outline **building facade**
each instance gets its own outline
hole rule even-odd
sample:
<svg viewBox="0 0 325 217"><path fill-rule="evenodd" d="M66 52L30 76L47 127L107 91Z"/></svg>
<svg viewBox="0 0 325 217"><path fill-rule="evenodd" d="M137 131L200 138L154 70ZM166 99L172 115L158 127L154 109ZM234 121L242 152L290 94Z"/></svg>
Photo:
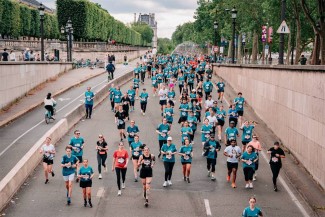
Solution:
<svg viewBox="0 0 325 217"><path fill-rule="evenodd" d="M155 13L143 14L140 13L137 21L136 18L136 14L135 12L134 17L135 18L134 22L145 23L149 25L153 30L154 34L152 42L152 45L153 51L156 51L158 46L157 26L157 23L155 19Z"/></svg>

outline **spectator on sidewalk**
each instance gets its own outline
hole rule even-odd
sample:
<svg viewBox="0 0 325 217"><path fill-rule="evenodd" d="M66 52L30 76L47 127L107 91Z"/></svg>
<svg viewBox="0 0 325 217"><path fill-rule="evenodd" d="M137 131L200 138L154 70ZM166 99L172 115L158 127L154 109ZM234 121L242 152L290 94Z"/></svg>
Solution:
<svg viewBox="0 0 325 217"><path fill-rule="evenodd" d="M300 57L299 61L301 65L306 65L307 59L304 55L301 55L301 59Z"/></svg>
<svg viewBox="0 0 325 217"><path fill-rule="evenodd" d="M4 51L1 56L2 58L1 57L2 61L8 61L8 57L9 55L6 48L5 47Z"/></svg>
<svg viewBox="0 0 325 217"><path fill-rule="evenodd" d="M9 56L9 60L12 61L16 61L16 56L14 50L11 50Z"/></svg>
<svg viewBox="0 0 325 217"><path fill-rule="evenodd" d="M110 63L106 66L106 70L109 74L112 80L113 78L114 80L114 75L115 67L112 62L108 62Z"/></svg>

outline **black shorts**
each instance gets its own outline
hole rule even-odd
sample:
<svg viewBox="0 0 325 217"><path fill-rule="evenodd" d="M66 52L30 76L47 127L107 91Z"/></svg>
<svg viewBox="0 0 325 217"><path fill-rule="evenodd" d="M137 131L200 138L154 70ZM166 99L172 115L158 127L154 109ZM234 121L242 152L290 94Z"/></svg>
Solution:
<svg viewBox="0 0 325 217"><path fill-rule="evenodd" d="M239 116L243 116L244 112L245 111L237 111Z"/></svg>
<svg viewBox="0 0 325 217"><path fill-rule="evenodd" d="M138 160L139 158L139 156L136 156L132 155L132 159L134 160Z"/></svg>
<svg viewBox="0 0 325 217"><path fill-rule="evenodd" d="M152 169L153 168L145 169L142 168L140 171L140 178L144 179L145 178L149 178L153 176Z"/></svg>
<svg viewBox="0 0 325 217"><path fill-rule="evenodd" d="M48 165L53 165L53 159L51 159L43 157L43 163L46 163Z"/></svg>
<svg viewBox="0 0 325 217"><path fill-rule="evenodd" d="M159 103L161 106L166 105L167 105L167 100L160 100Z"/></svg>
<svg viewBox="0 0 325 217"><path fill-rule="evenodd" d="M134 90L138 89L140 87L133 87Z"/></svg>
<svg viewBox="0 0 325 217"><path fill-rule="evenodd" d="M179 119L178 123L180 124L181 123L187 121L187 116L181 116Z"/></svg>
<svg viewBox="0 0 325 217"><path fill-rule="evenodd" d="M125 129L125 124L126 123L117 125L117 129Z"/></svg>
<svg viewBox="0 0 325 217"><path fill-rule="evenodd" d="M224 126L224 123L226 123L222 120L218 119L218 125L223 126Z"/></svg>
<svg viewBox="0 0 325 217"><path fill-rule="evenodd" d="M182 165L191 164L191 162L181 162Z"/></svg>
<svg viewBox="0 0 325 217"><path fill-rule="evenodd" d="M207 159L207 163L212 165L216 165L217 163L216 159L208 158Z"/></svg>
<svg viewBox="0 0 325 217"><path fill-rule="evenodd" d="M88 180L90 181L80 181L80 187L83 188L92 187L92 180Z"/></svg>
<svg viewBox="0 0 325 217"><path fill-rule="evenodd" d="M250 142L242 141L242 145L244 145L244 146L248 144Z"/></svg>
<svg viewBox="0 0 325 217"><path fill-rule="evenodd" d="M219 90L216 92L221 93L225 92L223 91L225 90Z"/></svg>
<svg viewBox="0 0 325 217"><path fill-rule="evenodd" d="M78 159L80 164L81 163L83 162L83 157L81 156L76 156Z"/></svg>
<svg viewBox="0 0 325 217"><path fill-rule="evenodd" d="M130 101L130 106L134 106L135 101Z"/></svg>
<svg viewBox="0 0 325 217"><path fill-rule="evenodd" d="M238 163L227 162L227 168L228 170L232 170L233 168L238 169Z"/></svg>
<svg viewBox="0 0 325 217"><path fill-rule="evenodd" d="M172 121L167 121L168 124L172 124Z"/></svg>

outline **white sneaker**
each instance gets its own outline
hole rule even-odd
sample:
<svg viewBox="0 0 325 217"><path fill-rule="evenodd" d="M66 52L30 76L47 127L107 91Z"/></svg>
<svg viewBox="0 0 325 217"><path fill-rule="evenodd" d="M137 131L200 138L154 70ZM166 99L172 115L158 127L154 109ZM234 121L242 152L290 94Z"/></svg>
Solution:
<svg viewBox="0 0 325 217"><path fill-rule="evenodd" d="M163 184L163 187L167 187L167 182L166 180Z"/></svg>
<svg viewBox="0 0 325 217"><path fill-rule="evenodd" d="M208 171L208 175L206 176L211 177L211 173L212 172Z"/></svg>
<svg viewBox="0 0 325 217"><path fill-rule="evenodd" d="M248 184L246 184L245 187L247 189L251 186Z"/></svg>
<svg viewBox="0 0 325 217"><path fill-rule="evenodd" d="M121 190L118 190L118 194L116 195L121 196L122 192L121 194Z"/></svg>
<svg viewBox="0 0 325 217"><path fill-rule="evenodd" d="M173 183L169 180L167 181L169 186L173 185L171 184Z"/></svg>
<svg viewBox="0 0 325 217"><path fill-rule="evenodd" d="M145 113L143 113L143 116L145 116Z"/></svg>
<svg viewBox="0 0 325 217"><path fill-rule="evenodd" d="M102 179L102 175L100 173L98 178L101 179Z"/></svg>
<svg viewBox="0 0 325 217"><path fill-rule="evenodd" d="M253 189L253 185L252 181L249 185L249 188L252 189Z"/></svg>
<svg viewBox="0 0 325 217"><path fill-rule="evenodd" d="M256 178L256 173L253 177L253 181L254 181L258 180Z"/></svg>
<svg viewBox="0 0 325 217"><path fill-rule="evenodd" d="M122 189L125 189L125 183L122 183Z"/></svg>

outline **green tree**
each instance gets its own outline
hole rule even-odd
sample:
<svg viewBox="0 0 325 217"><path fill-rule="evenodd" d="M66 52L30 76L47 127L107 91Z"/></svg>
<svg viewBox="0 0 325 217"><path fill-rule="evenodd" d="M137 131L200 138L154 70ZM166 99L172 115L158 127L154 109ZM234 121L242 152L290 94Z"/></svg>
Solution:
<svg viewBox="0 0 325 217"><path fill-rule="evenodd" d="M168 54L172 53L173 49L174 51L175 46L173 44L172 40L171 40L167 38L158 38L158 53L161 54Z"/></svg>
<svg viewBox="0 0 325 217"><path fill-rule="evenodd" d="M154 35L154 33L151 27L148 25L144 23L133 23L131 26L132 29L137 32L141 34L142 38L143 39L145 43L151 43Z"/></svg>

